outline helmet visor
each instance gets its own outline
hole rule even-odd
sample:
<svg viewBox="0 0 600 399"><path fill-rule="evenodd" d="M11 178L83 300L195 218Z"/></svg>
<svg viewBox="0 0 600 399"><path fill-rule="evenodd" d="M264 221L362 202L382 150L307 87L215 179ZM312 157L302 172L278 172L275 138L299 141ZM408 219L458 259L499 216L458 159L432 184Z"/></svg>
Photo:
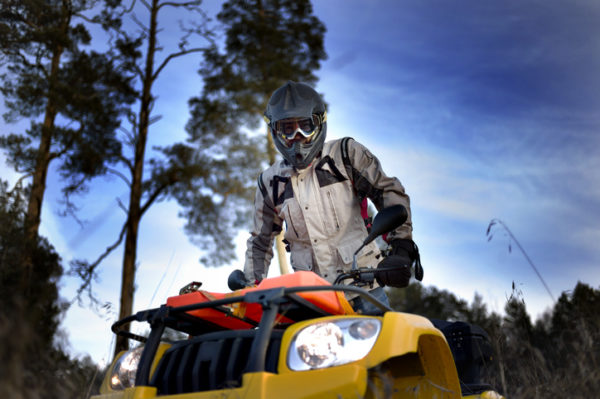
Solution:
<svg viewBox="0 0 600 399"><path fill-rule="evenodd" d="M314 115L310 118L288 118L275 122L275 132L278 138L288 147L292 145L295 138L299 133L302 137L300 138L305 142L309 142L318 130L318 115Z"/></svg>

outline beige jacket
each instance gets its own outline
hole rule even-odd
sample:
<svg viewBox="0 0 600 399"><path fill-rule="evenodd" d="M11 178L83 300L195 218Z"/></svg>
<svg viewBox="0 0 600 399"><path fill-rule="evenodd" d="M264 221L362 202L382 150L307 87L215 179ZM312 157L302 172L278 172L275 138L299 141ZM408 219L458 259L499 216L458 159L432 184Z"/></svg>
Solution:
<svg viewBox="0 0 600 399"><path fill-rule="evenodd" d="M297 171L285 161L275 163L260 175L255 200L254 227L248 240L244 270L247 280L252 282L259 281L266 277L273 254L273 241L285 222L285 240L289 243L291 264L294 270L312 270L332 283L341 271L351 270L354 253L360 246L368 234L361 213L359 195L368 197L378 210L392 205L401 204L405 206L409 215L406 223L388 236L388 240L396 238L413 239L409 198L399 180L385 175L376 157L365 147L352 139L348 140L348 156L351 166L344 167L341 139L325 143L321 155L306 169ZM358 253L358 266L376 267L380 260L380 251L373 241Z"/></svg>

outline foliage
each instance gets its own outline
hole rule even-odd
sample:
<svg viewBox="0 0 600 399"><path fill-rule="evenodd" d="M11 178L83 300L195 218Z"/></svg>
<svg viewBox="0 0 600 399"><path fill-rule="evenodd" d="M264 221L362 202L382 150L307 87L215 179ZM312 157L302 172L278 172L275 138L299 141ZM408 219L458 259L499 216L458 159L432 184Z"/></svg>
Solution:
<svg viewBox="0 0 600 399"><path fill-rule="evenodd" d="M190 100L191 116L187 126L189 140L210 177L198 181L193 190L175 193L185 212L187 232L209 252L201 261L209 265L216 265L233 258L232 231L241 225L248 225L252 219L250 206L256 189L256 179L265 161L275 162L274 148L262 138L250 135L249 131L257 128L271 93L288 80L294 80L314 83L317 79L314 73L326 57L323 45L324 26L313 13L312 6L309 0L293 1L255 0L251 1L231 0L224 3L217 17L225 31L225 42L221 49L216 43L208 49L200 71L204 84L201 95Z"/></svg>
<svg viewBox="0 0 600 399"><path fill-rule="evenodd" d="M60 345L59 321L67 306L59 297L57 283L63 272L60 257L46 239L40 238L34 242L27 241L24 228L26 196L27 192L19 187L9 192L5 182L0 182L0 343L0 398L53 398L57 397L72 398L82 398L82 392L87 392L91 382L97 374L97 366L88 358L80 359L71 359ZM27 292L22 290L22 282L26 269L22 265L25 253L29 253L34 265L32 269L31 283Z"/></svg>
<svg viewBox="0 0 600 399"><path fill-rule="evenodd" d="M420 314L432 319L469 322L483 327L489 334L495 353L494 360L487 368L484 380L510 398L539 398L558 397L581 398L593 397L600 388L600 344L600 316L598 312L600 305L600 290L579 282L572 292L562 294L552 310L546 313L533 324L528 313L520 292L514 291L506 304L504 317L488 310L478 294L470 304L447 291L412 283L405 289L393 289L388 291L392 307L400 311Z"/></svg>
<svg viewBox="0 0 600 399"><path fill-rule="evenodd" d="M0 146L6 150L9 162L17 172L33 177L26 222L31 230L30 238L37 233L49 164L54 160L59 160L59 169L66 182L64 189L69 204L68 195L85 189L87 179L105 173L107 166L117 160L121 145L115 136L125 104L132 102L132 92L127 79L116 66L111 51L101 53L89 48L91 36L84 24L84 13L93 9L98 1L74 0L64 1L8 0L3 2L0 22L0 62L6 69L0 77L2 84L1 89L8 111L4 116L9 123L23 118L30 119L30 127L24 132L10 134L0 138Z"/></svg>

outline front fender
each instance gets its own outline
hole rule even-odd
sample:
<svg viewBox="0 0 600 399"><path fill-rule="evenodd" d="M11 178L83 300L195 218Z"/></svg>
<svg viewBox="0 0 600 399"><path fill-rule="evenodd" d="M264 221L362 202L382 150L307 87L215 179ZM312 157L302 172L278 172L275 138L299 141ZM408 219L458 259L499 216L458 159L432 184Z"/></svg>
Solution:
<svg viewBox="0 0 600 399"><path fill-rule="evenodd" d="M411 397L425 398L437 396L447 398L461 398L460 384L451 351L442 332L435 328L429 320L420 316L397 312L387 312L383 317L379 317L382 321L382 329L375 344L367 356L350 364L368 371L368 383L362 386L368 388L364 394L359 390L365 397L379 397L381 392L392 392L407 394ZM296 372L289 369L286 363L287 350L296 332L316 320L298 323L287 330L282 341L280 358L278 370L280 374L293 373L298 376L305 372ZM310 371L326 375L332 372L334 368ZM319 319L322 321L350 316L332 316Z"/></svg>
<svg viewBox="0 0 600 399"><path fill-rule="evenodd" d="M392 396L427 398L435 397L450 398L461 398L461 392L459 379L451 351L442 332L435 328L429 320L420 316L396 312L387 312L384 317L382 331L374 347L365 359L365 365L369 370L370 385L365 397L379 397L381 392L388 393L394 392Z"/></svg>

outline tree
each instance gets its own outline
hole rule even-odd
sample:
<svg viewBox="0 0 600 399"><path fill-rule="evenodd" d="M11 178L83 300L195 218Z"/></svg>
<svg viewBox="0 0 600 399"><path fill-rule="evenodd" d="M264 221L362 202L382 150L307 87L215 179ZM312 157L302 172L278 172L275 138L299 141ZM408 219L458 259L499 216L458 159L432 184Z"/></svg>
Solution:
<svg viewBox="0 0 600 399"><path fill-rule="evenodd" d="M205 61L200 70L204 85L201 95L191 100L192 115L187 128L190 141L196 145L203 157L218 159L228 151L212 152L216 145L235 146L248 135L248 130L257 128L271 93L290 79L314 84L318 80L314 73L326 57L323 42L325 27L314 14L310 0L232 0L225 2L217 18L225 28L225 42L222 50L215 44L206 52ZM213 240L212 258L220 261L233 257L233 251L224 252L222 248L231 249L231 234L213 235L210 230L215 225L205 223L203 206L209 199L210 193L203 193L192 201L187 197L179 198L189 219L188 232L200 237L208 237ZM247 197L253 198L259 168L249 168L242 163L229 163L233 158L227 157L227 161L222 166L234 172L242 167L251 178L243 177L236 189ZM267 142L261 146L269 164L274 163L276 153L271 136L267 133ZM219 206L219 220L223 220L223 216L231 205L224 203ZM281 238L277 241L280 263L285 259ZM249 147L253 144L249 138L243 145ZM251 155L258 156L256 149ZM234 218L231 222L244 220ZM263 154L259 160L265 159Z"/></svg>
<svg viewBox="0 0 600 399"><path fill-rule="evenodd" d="M28 242L25 226L28 192L19 185L10 191L6 182L0 180L0 343L0 398L27 398L31 397L52 398L81 398L97 374L97 367L89 358L80 360L70 358L61 344L59 325L60 318L66 309L66 303L59 298L57 284L63 272L60 257L46 239L36 236L34 242ZM30 290L24 293L19 284L25 271L23 264L24 260L33 263Z"/></svg>
<svg viewBox="0 0 600 399"><path fill-rule="evenodd" d="M429 318L454 321L470 321L467 316L469 314L467 302L458 298L450 292L445 290L440 290L433 286L427 287L417 283L414 283L403 289L388 288L387 292L389 297L390 303L393 308L399 311L418 314Z"/></svg>
<svg viewBox="0 0 600 399"><path fill-rule="evenodd" d="M141 2L142 10L136 9L134 1L129 9L122 9L122 15L130 15L134 25L138 30L130 33L130 25L116 26L113 32L115 45L119 52L119 61L121 68L131 72L130 78L134 88L137 112L131 108L127 114L128 129L122 129L126 136L122 141L127 148L119 153L119 167L108 170L120 177L126 184L129 191L129 201L127 205L120 204L127 215L117 239L92 263L79 259L72 263L73 270L84 280L78 293L86 291L92 295L92 284L97 268L104 258L124 241L119 319L132 314L135 285L135 275L139 227L142 216L155 202L168 197L177 185L186 187L188 181L203 172L199 160L192 157L189 148L184 145L174 145L168 148L159 149L159 154L165 154L147 161L146 154L150 125L160 117L152 114L156 97L153 92L155 83L164 69L172 60L189 54L203 52L204 48L190 45L189 40L192 35L198 35L203 38L210 39L210 33L207 29L205 16L200 7L201 0L187 1L165 1L154 0ZM200 22L187 26L182 26L182 34L177 48L159 61L158 56L163 48L160 43L159 13L167 8L177 8L185 10L188 15L195 15ZM115 350L115 354L128 348L128 339L118 335ZM147 14L147 24L142 23L136 15L141 11ZM149 178L144 178L144 173L149 173Z"/></svg>
<svg viewBox="0 0 600 399"><path fill-rule="evenodd" d="M0 146L7 151L9 163L20 173L32 180L24 222L26 231L27 242L35 242L41 220L41 212L50 162L57 160L61 163L59 169L67 183L64 191L66 195L85 189L85 180L104 173L108 164L116 160L121 146L115 136L124 104L132 100L128 82L115 66L110 53L101 53L85 49L91 38L85 25L83 13L90 10L96 2L81 0L42 1L30 0L5 0L0 13L0 63L7 69L1 77L2 83L0 90L4 96L8 111L4 117L9 123L23 117L31 120L30 128L25 133L14 133L0 138ZM22 265L29 271L22 276L25 290L29 282L31 263L25 260Z"/></svg>

